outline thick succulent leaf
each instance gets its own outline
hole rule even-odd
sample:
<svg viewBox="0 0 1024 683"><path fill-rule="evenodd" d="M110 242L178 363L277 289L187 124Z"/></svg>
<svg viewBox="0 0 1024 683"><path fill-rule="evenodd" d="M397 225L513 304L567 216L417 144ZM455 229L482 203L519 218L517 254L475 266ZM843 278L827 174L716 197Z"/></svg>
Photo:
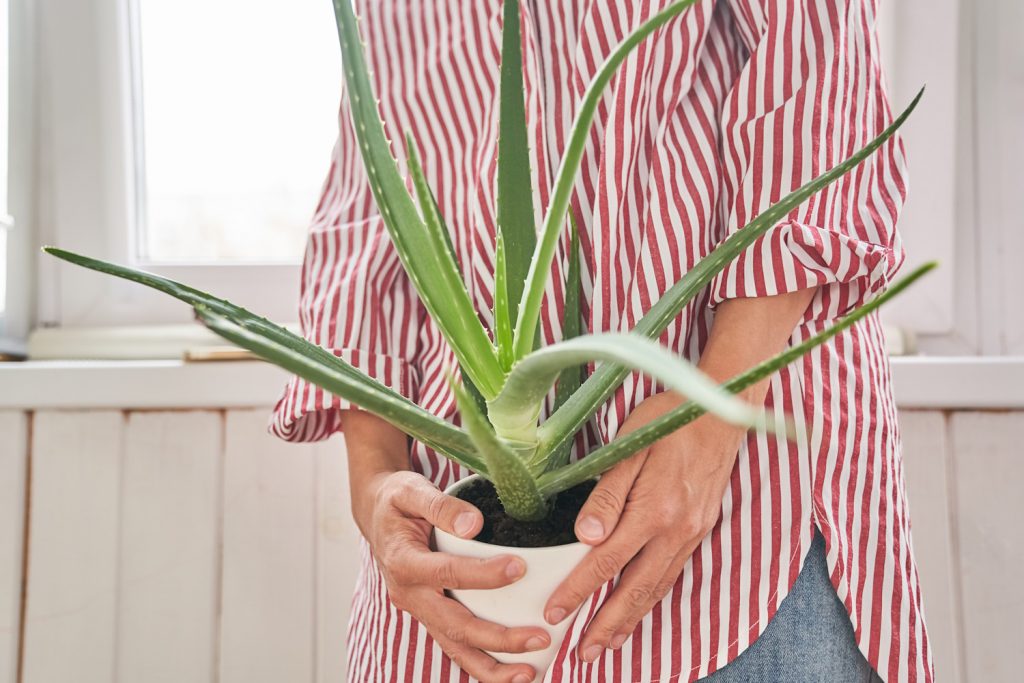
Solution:
<svg viewBox="0 0 1024 683"><path fill-rule="evenodd" d="M499 88L499 128L497 170L497 228L503 243L506 275L503 296L507 297L510 325L517 315L520 300L536 245L536 235L528 134L525 114L519 0L504 0L503 13L502 49Z"/></svg>
<svg viewBox="0 0 1024 683"><path fill-rule="evenodd" d="M520 457L510 446L497 436L486 418L463 388L452 382L453 388L457 401L463 425L475 447L480 459L486 463L488 472L487 478L493 483L505 511L514 518L526 521L535 521L543 518L548 510L546 502L539 494L535 480Z"/></svg>
<svg viewBox="0 0 1024 683"><path fill-rule="evenodd" d="M350 376L259 334L246 329L226 317L200 305L196 309L198 317L211 330L231 342L278 366L283 368L332 393L348 400L389 422L400 430L459 463L484 475L488 474L486 465L471 453L449 448L439 440L451 425L425 411L377 390L369 384L355 380Z"/></svg>
<svg viewBox="0 0 1024 683"><path fill-rule="evenodd" d="M796 190L765 211L743 228L736 232L700 261L663 295L639 321L631 332L652 338L658 337L694 297L699 293L735 258L768 230L776 225L803 202L856 167L890 138L903 124L916 107L923 94L923 88L910 104L886 130L860 150L830 170ZM552 452L560 448L563 441L571 438L612 394L628 373L627 369L607 364L597 370L567 402L540 427L540 437L545 451Z"/></svg>
<svg viewBox="0 0 1024 683"><path fill-rule="evenodd" d="M471 448L468 439L462 431L424 410L396 392L371 378L329 351L245 309L173 280L132 268L103 261L53 247L45 247L44 251L58 258L86 268L141 284L162 292L193 306L223 317L252 335L266 339L267 343L290 351L345 377L347 381L363 385L366 392L385 397L391 402L403 404L407 411L418 414L421 419L431 421L436 429L435 442L441 445L443 451L463 451Z"/></svg>
<svg viewBox="0 0 1024 683"><path fill-rule="evenodd" d="M634 431L598 449L579 461L543 475L539 480L542 495L550 496L590 479L607 470L623 459L650 445L703 415L707 411L691 401ZM888 290L846 316L824 331L794 346L728 381L722 387L732 393L737 393L763 380L849 328L901 293L929 271L936 267L936 263L929 263L921 266L891 286Z"/></svg>
<svg viewBox="0 0 1024 683"><path fill-rule="evenodd" d="M408 161L415 191L425 219L427 229L433 233L433 241L444 245L444 249L450 260L450 267L458 273L457 256L451 236L442 216L435 196L426 180L411 136L407 136L407 149ZM485 399L477 387L471 372L460 362L460 372L466 389L482 409L485 405ZM460 277L460 284L465 288Z"/></svg>
<svg viewBox="0 0 1024 683"><path fill-rule="evenodd" d="M515 329L516 358L522 358L533 349L543 295L581 161L587 138L599 103L607 86L615 72L632 50L649 35L695 2L695 0L683 0L669 6L645 22L623 40L611 53L593 79L582 100L554 181L551 198L541 231L541 236L532 259Z"/></svg>
<svg viewBox="0 0 1024 683"><path fill-rule="evenodd" d="M582 324L581 307L582 285L579 233L571 210L569 216L571 231L569 265L565 286L562 326L562 337L564 341L580 336ZM569 367L562 371L557 381L555 399L553 408L556 412L581 386L587 365ZM546 463L546 467L550 469L561 466L567 463L571 454L572 440L565 440L557 451L551 454Z"/></svg>
<svg viewBox="0 0 1024 683"><path fill-rule="evenodd" d="M510 304L507 279L507 262L503 234L499 231L496 238L495 258L494 295L494 335L499 359L502 369L506 372L512 367L514 354Z"/></svg>
<svg viewBox="0 0 1024 683"><path fill-rule="evenodd" d="M370 81L353 8L348 0L335 0L334 5L353 124L369 182L382 218L405 269L425 306L463 367L485 396L495 396L502 378L496 354L472 304L464 283L439 231L439 221L431 203L422 201L423 217L418 212L390 151L390 145L377 109L377 102ZM409 163L416 185L422 182L422 173L411 146Z"/></svg>
<svg viewBox="0 0 1024 683"><path fill-rule="evenodd" d="M667 387L680 393L728 423L745 427L763 426L762 413L720 388L718 384L695 367L652 340L637 335L620 333L604 333L585 336L541 348L520 361L513 367L499 396L487 405L491 423L502 437L519 441L528 441L535 432L541 403L557 377L566 367L576 367L585 362L604 361L640 371L658 380Z"/></svg>

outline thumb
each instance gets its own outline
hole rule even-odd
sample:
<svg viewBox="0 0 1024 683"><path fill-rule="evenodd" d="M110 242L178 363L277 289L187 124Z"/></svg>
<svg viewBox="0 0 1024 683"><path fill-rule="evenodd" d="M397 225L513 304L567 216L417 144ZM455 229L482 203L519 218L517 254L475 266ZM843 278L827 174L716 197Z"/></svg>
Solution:
<svg viewBox="0 0 1024 683"><path fill-rule="evenodd" d="M598 545L610 535L616 526L623 511L629 493L646 457L646 453L642 452L622 462L603 474L578 514L575 526L575 532L578 539L589 545Z"/></svg>
<svg viewBox="0 0 1024 683"><path fill-rule="evenodd" d="M410 479L403 492L395 498L395 506L402 512L414 517L419 517L426 520L433 526L460 538L473 538L483 526L483 515L474 505L443 493L426 478L420 476Z"/></svg>

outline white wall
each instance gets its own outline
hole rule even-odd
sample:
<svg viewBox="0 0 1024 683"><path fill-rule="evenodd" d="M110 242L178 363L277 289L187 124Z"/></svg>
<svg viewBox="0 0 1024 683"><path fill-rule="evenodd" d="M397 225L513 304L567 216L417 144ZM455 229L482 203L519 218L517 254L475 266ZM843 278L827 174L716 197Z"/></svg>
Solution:
<svg viewBox="0 0 1024 683"><path fill-rule="evenodd" d="M350 593L359 562L358 536L349 516L343 443L337 439L313 446L285 445L265 435L266 409L217 411L0 411L0 683L16 682L20 633L22 683L197 682L339 682L344 680L344 638ZM1024 412L956 412L902 411L907 478L932 648L941 681L1017 681L1024 647L1024 584L1018 579L1024 562L1024 498L1019 492L1024 475ZM21 567L27 566L24 621L21 617ZM27 565L23 565L23 539L28 538Z"/></svg>

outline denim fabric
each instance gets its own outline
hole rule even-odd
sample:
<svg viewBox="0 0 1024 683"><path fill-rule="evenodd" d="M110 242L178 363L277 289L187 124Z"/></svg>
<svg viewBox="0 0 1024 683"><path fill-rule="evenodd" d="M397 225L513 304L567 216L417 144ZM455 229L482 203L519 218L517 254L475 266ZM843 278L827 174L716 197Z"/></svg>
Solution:
<svg viewBox="0 0 1024 683"><path fill-rule="evenodd" d="M803 567L794 586L761 636L744 652L728 665L701 681L708 683L875 683L881 681L857 647L849 617L829 578L826 562L824 539L817 532Z"/></svg>

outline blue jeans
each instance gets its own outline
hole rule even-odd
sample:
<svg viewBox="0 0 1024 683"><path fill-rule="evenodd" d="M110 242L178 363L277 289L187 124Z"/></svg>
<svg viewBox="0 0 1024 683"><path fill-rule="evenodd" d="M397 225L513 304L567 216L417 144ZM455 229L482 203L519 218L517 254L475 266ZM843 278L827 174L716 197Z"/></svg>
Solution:
<svg viewBox="0 0 1024 683"><path fill-rule="evenodd" d="M857 647L849 617L829 578L826 562L824 539L817 532L804 565L792 590L782 602L776 614L759 638L732 662L710 676L700 680L710 683L875 683L881 681Z"/></svg>

